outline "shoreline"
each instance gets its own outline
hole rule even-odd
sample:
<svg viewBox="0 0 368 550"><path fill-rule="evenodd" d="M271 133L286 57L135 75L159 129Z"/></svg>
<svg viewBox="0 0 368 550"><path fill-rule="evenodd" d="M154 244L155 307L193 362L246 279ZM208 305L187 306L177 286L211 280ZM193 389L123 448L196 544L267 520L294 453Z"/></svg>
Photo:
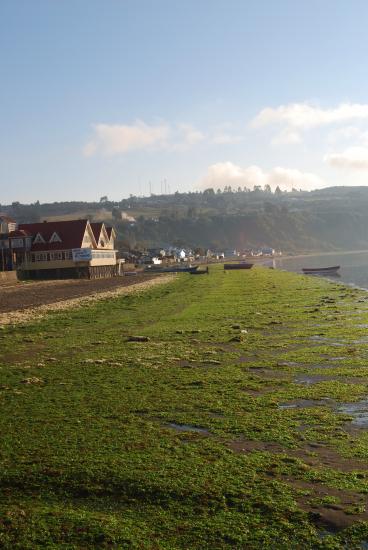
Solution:
<svg viewBox="0 0 368 550"><path fill-rule="evenodd" d="M345 255L349 255L363 253L368 253L367 248L362 250L340 251L323 252L309 253L302 254L292 255L279 256L270 258L270 259L275 260L304 259L303 258L324 256Z"/></svg>

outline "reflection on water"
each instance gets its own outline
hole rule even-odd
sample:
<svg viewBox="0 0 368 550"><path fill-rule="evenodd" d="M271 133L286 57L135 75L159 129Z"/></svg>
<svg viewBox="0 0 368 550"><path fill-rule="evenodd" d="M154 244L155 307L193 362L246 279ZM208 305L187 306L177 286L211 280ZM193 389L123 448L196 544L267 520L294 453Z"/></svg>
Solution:
<svg viewBox="0 0 368 550"><path fill-rule="evenodd" d="M368 290L368 252L360 252L362 253L331 254L310 256L302 258L292 258L288 259L278 258L273 261L276 268L297 272L302 272L302 268L311 268L326 267L340 265L339 276L339 281L347 284L359 286ZM337 277L327 277L335 280Z"/></svg>
<svg viewBox="0 0 368 550"><path fill-rule="evenodd" d="M339 407L338 412L345 413L352 416L351 424L357 427L368 427L368 402L367 398L362 400L354 403L348 403L344 404Z"/></svg>

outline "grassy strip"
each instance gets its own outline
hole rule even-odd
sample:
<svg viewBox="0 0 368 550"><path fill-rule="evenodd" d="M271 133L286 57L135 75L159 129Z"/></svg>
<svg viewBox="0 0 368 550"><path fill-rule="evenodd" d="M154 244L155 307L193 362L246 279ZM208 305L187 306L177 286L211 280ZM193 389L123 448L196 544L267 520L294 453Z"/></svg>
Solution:
<svg viewBox="0 0 368 550"><path fill-rule="evenodd" d="M368 305L365 293L318 279L259 268L246 272L226 272L214 265L208 277L179 276L171 285L155 287L144 293L94 303L77 310L55 312L33 324L4 327L1 333L0 391L1 409L0 545L5 548L125 548L129 549L218 548L346 548L358 548L368 536L365 496L368 491L368 432L355 426L343 405L362 401L368 393L366 376ZM131 335L147 336L147 341L128 342Z"/></svg>

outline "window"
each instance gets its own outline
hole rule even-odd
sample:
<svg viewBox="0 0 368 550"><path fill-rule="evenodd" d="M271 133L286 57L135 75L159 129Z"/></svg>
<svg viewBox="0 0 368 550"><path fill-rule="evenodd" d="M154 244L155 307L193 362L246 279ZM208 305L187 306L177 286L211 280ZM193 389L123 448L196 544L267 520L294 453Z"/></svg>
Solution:
<svg viewBox="0 0 368 550"><path fill-rule="evenodd" d="M34 239L34 244L41 243L45 243L45 241L40 233L37 233L37 234Z"/></svg>
<svg viewBox="0 0 368 550"><path fill-rule="evenodd" d="M56 232L54 232L51 237L49 241L50 243L57 242L62 242L61 238L59 236Z"/></svg>
<svg viewBox="0 0 368 550"><path fill-rule="evenodd" d="M56 260L62 260L62 252L60 251L56 252L54 252L50 253L50 259L51 261Z"/></svg>
<svg viewBox="0 0 368 550"><path fill-rule="evenodd" d="M35 261L47 261L47 253L43 252L40 252L35 254Z"/></svg>
<svg viewBox="0 0 368 550"><path fill-rule="evenodd" d="M115 258L115 252L109 252L105 251L93 250L92 253L92 258L96 259L109 258Z"/></svg>

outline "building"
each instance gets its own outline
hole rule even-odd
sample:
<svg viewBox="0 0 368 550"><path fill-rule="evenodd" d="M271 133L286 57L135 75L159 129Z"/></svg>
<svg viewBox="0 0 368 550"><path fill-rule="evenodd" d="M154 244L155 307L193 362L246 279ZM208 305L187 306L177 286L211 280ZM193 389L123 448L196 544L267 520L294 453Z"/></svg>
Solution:
<svg viewBox="0 0 368 550"><path fill-rule="evenodd" d="M17 229L17 223L11 218L6 214L0 213L0 234L6 234Z"/></svg>
<svg viewBox="0 0 368 550"><path fill-rule="evenodd" d="M17 269L20 278L48 278L52 279L67 278L99 278L115 276L117 272L117 252L114 245L116 234L113 228L106 227L104 223L91 223L87 220L72 220L70 221L63 221L23 224L19 224L18 231L24 232L24 237L30 244L25 253L22 260L17 262Z"/></svg>
<svg viewBox="0 0 368 550"><path fill-rule="evenodd" d="M4 214L0 214L0 271L2 272L15 270L26 258L26 252L30 250L32 242L32 238L24 231L17 229L17 223L8 216Z"/></svg>

